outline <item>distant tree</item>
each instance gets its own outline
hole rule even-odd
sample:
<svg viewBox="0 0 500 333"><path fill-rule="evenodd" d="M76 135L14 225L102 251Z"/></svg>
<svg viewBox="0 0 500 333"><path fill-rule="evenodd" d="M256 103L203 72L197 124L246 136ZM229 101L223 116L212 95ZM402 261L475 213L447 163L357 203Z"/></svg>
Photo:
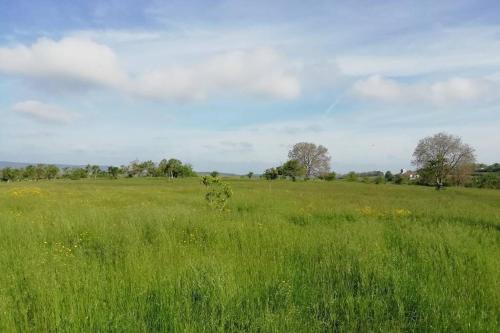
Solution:
<svg viewBox="0 0 500 333"><path fill-rule="evenodd" d="M374 183L376 184L380 184L385 183L385 179L384 176L378 176L374 179Z"/></svg>
<svg viewBox="0 0 500 333"><path fill-rule="evenodd" d="M358 177L372 177L383 176L384 174L383 172L379 171L369 171L367 172L363 172L357 173Z"/></svg>
<svg viewBox="0 0 500 333"><path fill-rule="evenodd" d="M269 180L273 180L277 179L279 175L277 170L275 169L277 168L272 168L265 170L265 171L263 175L265 179Z"/></svg>
<svg viewBox="0 0 500 333"><path fill-rule="evenodd" d="M63 172L63 176L64 178L68 178L72 180L77 180L85 178L88 178L88 170L85 166L85 168L65 168Z"/></svg>
<svg viewBox="0 0 500 333"><path fill-rule="evenodd" d="M486 168L487 172L500 172L500 165L499 163L495 163L491 165Z"/></svg>
<svg viewBox="0 0 500 333"><path fill-rule="evenodd" d="M318 176L319 180L320 179L328 181L332 181L336 179L336 173L332 171L333 172L323 173Z"/></svg>
<svg viewBox="0 0 500 333"><path fill-rule="evenodd" d="M92 165L90 168L91 173L90 173L93 177L95 180L101 171L100 167L97 165Z"/></svg>
<svg viewBox="0 0 500 333"><path fill-rule="evenodd" d="M219 176L219 172L217 171L213 171L209 174L213 177L218 177Z"/></svg>
<svg viewBox="0 0 500 333"><path fill-rule="evenodd" d="M493 173L483 173L473 177L473 186L480 188L492 188L490 189L499 188L500 186L500 177L497 176Z"/></svg>
<svg viewBox="0 0 500 333"><path fill-rule="evenodd" d="M346 180L349 181L353 182L358 180L358 175L353 171L352 171L348 173L346 177Z"/></svg>
<svg viewBox="0 0 500 333"><path fill-rule="evenodd" d="M46 178L46 169L44 165L42 164L37 164L34 169L35 173L35 180L40 180Z"/></svg>
<svg viewBox="0 0 500 333"><path fill-rule="evenodd" d="M161 176L168 176L168 160L166 159L162 159L158 164L158 174Z"/></svg>
<svg viewBox="0 0 500 333"><path fill-rule="evenodd" d="M253 176L255 174L253 172L249 172L247 175L247 176L250 180Z"/></svg>
<svg viewBox="0 0 500 333"><path fill-rule="evenodd" d="M158 164L157 173L162 176L166 176L172 179L172 178L185 177L189 177L196 176L196 174L193 170L192 166L189 164L183 164L180 160L176 159L172 159L168 160L164 159Z"/></svg>
<svg viewBox="0 0 500 333"><path fill-rule="evenodd" d="M182 163L180 160L176 159L170 159L168 162L167 170L170 177L171 178L176 178L180 176L182 172Z"/></svg>
<svg viewBox="0 0 500 333"><path fill-rule="evenodd" d="M129 176L130 177L137 177L141 176L144 170L143 167L142 163L138 160L137 159L131 162L130 162L127 168L127 173Z"/></svg>
<svg viewBox="0 0 500 333"><path fill-rule="evenodd" d="M392 182L394 177L392 173L390 172L392 171L386 171L384 177L386 182Z"/></svg>
<svg viewBox="0 0 500 333"><path fill-rule="evenodd" d="M86 177L84 178L90 177L92 174L92 165L88 164L87 164L84 169L86 173Z"/></svg>
<svg viewBox="0 0 500 333"><path fill-rule="evenodd" d="M280 166L275 167L275 170L279 176L283 176L280 178L285 179L286 179L286 175L285 177L284 174L283 165L278 165Z"/></svg>
<svg viewBox="0 0 500 333"><path fill-rule="evenodd" d="M450 177L450 181L452 185L460 186L464 186L467 182L470 182L470 180L474 171L475 166L471 163L466 163L468 164L463 164L459 165L453 170L451 172Z"/></svg>
<svg viewBox="0 0 500 333"><path fill-rule="evenodd" d="M8 167L7 167L2 170L2 176L1 180L7 182L11 182L16 180L18 176L16 169Z"/></svg>
<svg viewBox="0 0 500 333"><path fill-rule="evenodd" d="M111 177L109 178L117 179L120 172L120 168L113 166L109 166L108 169L108 175Z"/></svg>
<svg viewBox="0 0 500 333"><path fill-rule="evenodd" d="M295 181L297 177L304 176L305 174L305 170L302 164L297 160L290 160L286 162L277 170L278 174L283 175L286 179L286 177L290 177L293 181Z"/></svg>
<svg viewBox="0 0 500 333"><path fill-rule="evenodd" d="M120 171L119 173L123 175L125 175L125 177L130 177L128 178L132 177L132 174L130 172L129 166L127 165L121 165L120 167Z"/></svg>
<svg viewBox="0 0 500 333"><path fill-rule="evenodd" d="M141 176L144 171L146 174L146 176L152 177L157 174L156 166L154 162L150 160L149 160L141 163L140 162Z"/></svg>
<svg viewBox="0 0 500 333"><path fill-rule="evenodd" d="M24 168L22 177L25 179L31 180L35 180L36 176L36 173L35 168L33 165L29 165Z"/></svg>
<svg viewBox="0 0 500 333"><path fill-rule="evenodd" d="M64 167L63 169L62 167L61 174L61 178L65 179L68 178L69 178L70 168L68 167Z"/></svg>
<svg viewBox="0 0 500 333"><path fill-rule="evenodd" d="M331 157L329 156L327 148L321 145L317 146L312 143L301 142L294 145L294 147L289 151L288 156L290 160L294 160L298 161L305 171L306 178L309 178L317 176L322 173L329 172L330 168L330 161Z"/></svg>
<svg viewBox="0 0 500 333"><path fill-rule="evenodd" d="M196 177L197 175L193 168L191 164L183 164L180 169L178 176L179 177Z"/></svg>
<svg viewBox="0 0 500 333"><path fill-rule="evenodd" d="M495 163L490 165L486 165L486 164L481 163L475 165L475 171L479 173L490 172L496 173L500 173L500 163Z"/></svg>
<svg viewBox="0 0 500 333"><path fill-rule="evenodd" d="M420 140L413 154L414 160L411 162L419 168L419 174L430 184L434 184L438 190L443 186L447 177L458 169L466 165L471 165L475 163L474 149L470 146L463 143L460 137L451 135L444 133L439 133Z"/></svg>
<svg viewBox="0 0 500 333"><path fill-rule="evenodd" d="M407 180L405 176L401 174L396 174L395 176L394 174L393 180L394 184L398 184L399 185L403 184L407 182Z"/></svg>
<svg viewBox="0 0 500 333"><path fill-rule="evenodd" d="M60 171L60 170L57 166L53 165L47 165L46 168L45 172L47 179L51 180L57 177Z"/></svg>

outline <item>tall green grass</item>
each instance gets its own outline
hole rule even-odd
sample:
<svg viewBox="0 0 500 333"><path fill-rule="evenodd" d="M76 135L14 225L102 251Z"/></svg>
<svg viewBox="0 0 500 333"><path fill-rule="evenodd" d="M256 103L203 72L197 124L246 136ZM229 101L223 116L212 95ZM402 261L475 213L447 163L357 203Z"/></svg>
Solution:
<svg viewBox="0 0 500 333"><path fill-rule="evenodd" d="M391 185L372 185L342 182L304 182L229 180L235 193L225 213L208 210L203 198L204 189L197 180L125 179L119 180L31 182L0 185L0 331L101 332L107 331L126 332L157 331L182 332L235 332L436 331L498 332L500 323L500 191L450 188L439 192L429 188Z"/></svg>

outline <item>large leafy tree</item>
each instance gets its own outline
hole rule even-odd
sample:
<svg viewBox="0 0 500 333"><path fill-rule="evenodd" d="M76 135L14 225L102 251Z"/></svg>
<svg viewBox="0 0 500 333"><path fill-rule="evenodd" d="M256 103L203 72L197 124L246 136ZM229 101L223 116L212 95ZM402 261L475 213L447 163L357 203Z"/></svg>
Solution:
<svg viewBox="0 0 500 333"><path fill-rule="evenodd" d="M137 160L132 161L126 168L126 172L129 177L134 177L141 176L144 170L143 165L140 161L136 159Z"/></svg>
<svg viewBox="0 0 500 333"><path fill-rule="evenodd" d="M158 175L161 176L167 176L168 174L168 161L167 159L163 159L159 162L158 167Z"/></svg>
<svg viewBox="0 0 500 333"><path fill-rule="evenodd" d="M193 170L191 164L183 164L180 160L176 159L168 159L170 160L163 159L158 166L158 174L162 176L166 176L170 178L187 177L195 176L197 174Z"/></svg>
<svg viewBox="0 0 500 333"><path fill-rule="evenodd" d="M280 167L281 173L282 175L290 178L295 181L297 177L303 176L305 173L305 169L302 165L298 160L290 160L286 162Z"/></svg>
<svg viewBox="0 0 500 333"><path fill-rule="evenodd" d="M413 154L413 159L412 163L417 166L420 175L425 182L435 185L438 190L442 187L447 177L452 174L457 172L468 165L472 165L475 161L474 149L470 146L462 142L460 137L441 132L431 136L421 139L418 144Z"/></svg>
<svg viewBox="0 0 500 333"><path fill-rule="evenodd" d="M176 159L169 159L168 163L167 164L167 174L169 178L176 178L180 176L181 176L182 170L182 163L180 160Z"/></svg>
<svg viewBox="0 0 500 333"><path fill-rule="evenodd" d="M323 173L329 172L330 168L330 162L331 158L328 153L328 149L321 145L317 146L313 143L302 142L294 145L294 146L289 152L288 157L292 160L296 160L304 168L306 177L309 178L318 176Z"/></svg>
<svg viewBox="0 0 500 333"><path fill-rule="evenodd" d="M150 160L149 160L141 163L140 166L141 170L145 171L147 175L147 176L151 177L155 175L156 173L156 167L154 162Z"/></svg>

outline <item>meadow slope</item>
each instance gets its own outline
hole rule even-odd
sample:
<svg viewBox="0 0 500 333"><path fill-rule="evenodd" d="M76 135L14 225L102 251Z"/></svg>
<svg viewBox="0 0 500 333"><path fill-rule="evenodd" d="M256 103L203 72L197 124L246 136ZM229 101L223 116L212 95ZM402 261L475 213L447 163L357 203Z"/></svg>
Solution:
<svg viewBox="0 0 500 333"><path fill-rule="evenodd" d="M198 179L169 181L164 179L122 179L117 180L29 182L0 185L0 331L88 332L93 331L137 332L146 331L201 332L440 331L499 332L500 321L500 191L452 188L440 192L425 187L333 182L305 182L246 180L228 180L235 193L225 213L208 210L203 198L204 190Z"/></svg>

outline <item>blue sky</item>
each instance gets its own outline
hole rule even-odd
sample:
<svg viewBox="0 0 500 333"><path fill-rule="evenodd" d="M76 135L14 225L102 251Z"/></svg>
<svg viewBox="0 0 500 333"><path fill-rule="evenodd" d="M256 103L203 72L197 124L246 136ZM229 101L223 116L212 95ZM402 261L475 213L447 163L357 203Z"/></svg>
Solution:
<svg viewBox="0 0 500 333"><path fill-rule="evenodd" d="M0 159L19 162L124 164L137 158L157 160L174 157L192 163L196 170L215 170L243 173L251 170L257 172L286 160L287 152L295 142L306 141L326 145L332 156L332 169L341 172L409 168L413 150L420 138L442 131L460 136L475 148L478 160L487 163L499 162L500 157L500 4L495 1L271 1L168 1L0 1Z"/></svg>

